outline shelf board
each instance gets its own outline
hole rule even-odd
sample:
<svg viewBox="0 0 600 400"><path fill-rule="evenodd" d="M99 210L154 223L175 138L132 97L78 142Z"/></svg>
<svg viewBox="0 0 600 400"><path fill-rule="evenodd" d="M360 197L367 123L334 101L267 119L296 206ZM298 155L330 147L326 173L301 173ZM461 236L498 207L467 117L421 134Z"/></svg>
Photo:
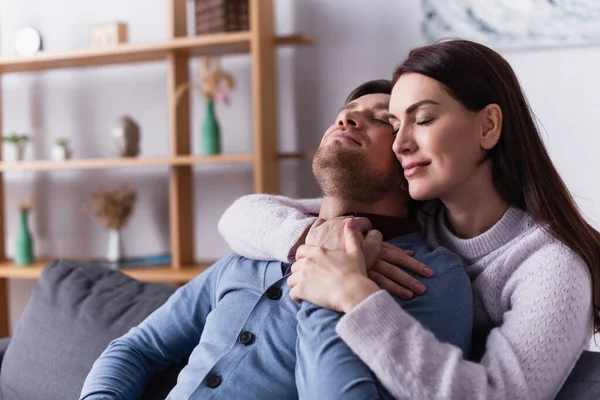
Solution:
<svg viewBox="0 0 600 400"><path fill-rule="evenodd" d="M121 272L138 280L147 282L170 283L177 284L189 282L193 278L207 269L213 262L202 262L193 266L187 267L180 270L173 270L170 266L157 267L122 269ZM19 279L39 279L43 269L48 263L43 261L37 262L29 266L16 266L10 261L0 262L0 278Z"/></svg>
<svg viewBox="0 0 600 400"><path fill-rule="evenodd" d="M169 53L174 51L192 56L243 53L249 52L251 39L251 32L246 31L226 33L209 34L198 36L178 38L163 42L153 43L128 43L119 45L109 49L85 49L56 53L43 51L33 56L23 57L0 58L0 74L7 73L26 72L66 68L88 67L164 60ZM315 42L314 38L306 35L288 35L274 38L276 45L294 45L311 44Z"/></svg>
<svg viewBox="0 0 600 400"><path fill-rule="evenodd" d="M70 170L114 169L119 168L176 166L181 166L201 164L219 164L252 163L255 156L251 153L241 154L225 154L205 156L199 155L192 155L172 157L142 157L120 158L73 159L64 161L38 160L33 161L7 162L0 162L0 172L17 171L47 171ZM308 159L312 157L312 153L283 153L278 155L278 159Z"/></svg>
<svg viewBox="0 0 600 400"><path fill-rule="evenodd" d="M0 172L13 171L37 171L70 170L109 169L120 168L174 166L199 164L206 163L218 164L231 163L242 163L253 162L253 154L220 154L222 155L204 156L191 155L189 156L167 157L153 158L148 157L116 158L80 159L74 159L63 161L39 160L31 161L9 162L0 162Z"/></svg>

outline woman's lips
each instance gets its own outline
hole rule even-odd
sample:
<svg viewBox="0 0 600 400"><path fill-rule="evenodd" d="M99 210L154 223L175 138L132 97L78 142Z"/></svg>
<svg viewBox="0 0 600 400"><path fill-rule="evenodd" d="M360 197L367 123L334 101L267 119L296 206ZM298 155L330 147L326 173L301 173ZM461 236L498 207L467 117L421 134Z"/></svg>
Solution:
<svg viewBox="0 0 600 400"><path fill-rule="evenodd" d="M430 161L425 163L418 163L412 164L407 166L407 168L404 168L404 176L407 178L414 176L426 170L426 168L430 165Z"/></svg>

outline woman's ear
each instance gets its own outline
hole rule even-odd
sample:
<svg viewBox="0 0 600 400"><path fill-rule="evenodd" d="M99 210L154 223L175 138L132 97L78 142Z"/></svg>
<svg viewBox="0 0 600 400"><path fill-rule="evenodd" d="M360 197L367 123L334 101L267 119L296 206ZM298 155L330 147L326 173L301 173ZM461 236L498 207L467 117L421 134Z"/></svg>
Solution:
<svg viewBox="0 0 600 400"><path fill-rule="evenodd" d="M482 149L489 150L493 148L498 142L500 138L502 127L503 117L501 108L496 104L490 104L480 111L480 115L482 124L481 126L480 145Z"/></svg>

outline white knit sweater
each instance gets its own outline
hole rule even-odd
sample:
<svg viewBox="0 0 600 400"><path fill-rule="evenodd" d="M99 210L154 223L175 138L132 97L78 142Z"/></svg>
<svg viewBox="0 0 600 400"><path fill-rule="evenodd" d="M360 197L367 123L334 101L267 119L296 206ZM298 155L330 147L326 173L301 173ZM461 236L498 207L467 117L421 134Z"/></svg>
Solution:
<svg viewBox="0 0 600 400"><path fill-rule="evenodd" d="M439 342L415 320L400 308L387 292L379 291L371 296L340 320L337 327L338 334L370 368L396 399L550 399L556 395L583 350L587 348L592 331L592 295L590 274L582 259L551 236L522 211L511 207L490 230L472 239L459 239L445 227L443 211L423 218L427 240L433 246L444 246L462 257L472 282L475 304L474 326L476 331L490 331L485 346L485 353L480 363L466 361L458 348ZM307 212L319 212L320 199L297 201L278 196L250 195L240 199L225 212L219 224L219 230L235 252L256 258L287 260L291 248L314 219L305 216Z"/></svg>

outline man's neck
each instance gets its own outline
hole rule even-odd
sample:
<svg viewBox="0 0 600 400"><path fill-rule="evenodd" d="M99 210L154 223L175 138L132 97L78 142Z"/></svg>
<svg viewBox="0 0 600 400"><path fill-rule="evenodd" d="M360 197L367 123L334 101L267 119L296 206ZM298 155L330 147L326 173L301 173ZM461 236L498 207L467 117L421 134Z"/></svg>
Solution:
<svg viewBox="0 0 600 400"><path fill-rule="evenodd" d="M405 199L401 199L396 196L387 196L382 200L372 203L365 203L348 200L330 196L325 196L321 207L319 217L327 220L353 212L373 214L392 217L403 218L407 217L407 208Z"/></svg>

